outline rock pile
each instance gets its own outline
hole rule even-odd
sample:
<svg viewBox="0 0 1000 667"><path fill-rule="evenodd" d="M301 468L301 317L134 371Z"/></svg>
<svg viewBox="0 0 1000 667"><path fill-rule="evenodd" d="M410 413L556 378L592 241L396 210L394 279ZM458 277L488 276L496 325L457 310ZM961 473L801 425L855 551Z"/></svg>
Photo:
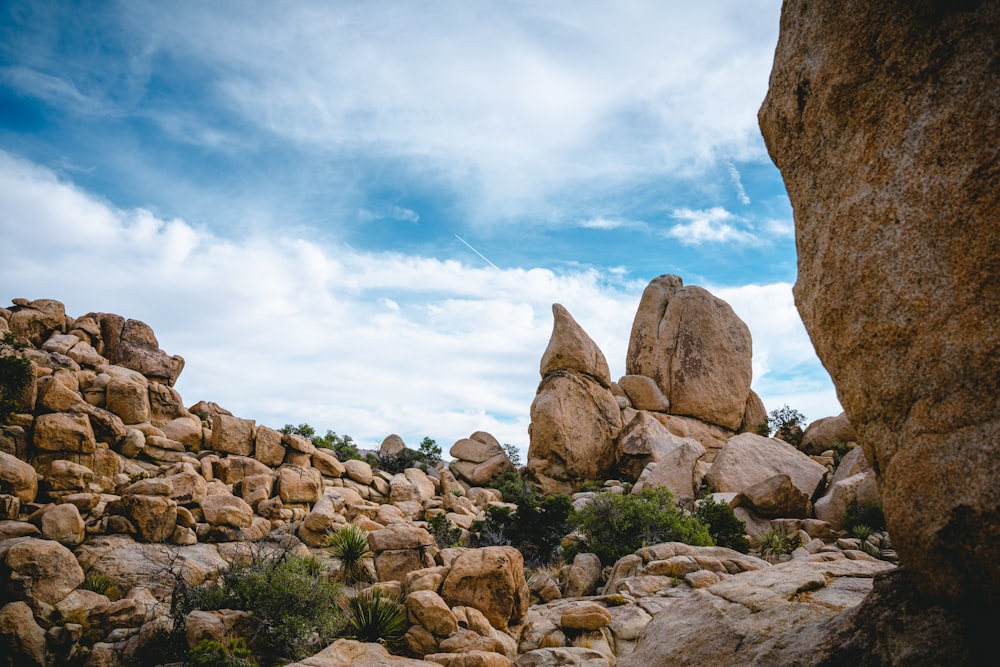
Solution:
<svg viewBox="0 0 1000 667"><path fill-rule="evenodd" d="M750 388L752 346L749 330L728 304L698 286L684 286L679 276L663 275L653 280L644 291L633 324L626 363L627 374L613 383L604 355L563 306L555 303L553 333L540 365L542 378L531 412L528 470L547 493L568 492L583 482L618 474L631 481L639 479L648 463L666 462L654 483L668 484L677 496L692 499L705 471L729 438L738 433L755 431L768 418L762 402Z"/></svg>
<svg viewBox="0 0 1000 667"><path fill-rule="evenodd" d="M668 543L646 547L604 571L595 554L580 554L556 576L540 569L526 582L522 554L510 546L439 548L428 522L441 514L459 529L459 543L469 545L473 525L492 506L510 508L488 481L514 469L499 443L489 433L477 432L451 446L451 463L390 473L358 460L342 460L302 436L282 433L204 401L186 408L173 386L181 363L157 348L150 328L109 314L70 319L57 301L17 301L17 309L0 309L0 326L31 345L19 353L31 359L33 390L25 392L0 430L0 643L16 663L117 665L171 625L170 598L179 577L192 586L208 582L254 551L320 555L331 532L350 525L366 530L376 588L400 597L408 615L405 649L427 661L391 656L379 647L340 640L300 664L456 665L613 665L640 647L644 628L669 602L773 567L765 561L722 548ZM782 443L665 411L671 401L652 378L635 374L611 383L604 356L565 311L556 306L557 327L541 365L544 386L533 409L532 442L549 428L555 465L535 469L542 481L560 489L568 470L574 479L595 479L628 467L640 480L636 486L666 484L691 501L705 473L745 519L752 534L774 529L797 537L803 546L783 559L829 569L828 560L869 564L862 579L885 567L824 521L807 517L829 468ZM188 645L247 633L247 611L193 611L185 621ZM815 503L833 513L872 484L860 450L855 450L833 478L830 495ZM110 331L127 366L111 362L103 331ZM383 455L398 455L406 446L397 435L382 444ZM107 581L119 594L95 592L84 580ZM627 493L628 482L607 480L605 493ZM598 422L596 427L570 418L578 409ZM123 329L147 332L123 344ZM590 501L592 492L573 495L577 507Z"/></svg>

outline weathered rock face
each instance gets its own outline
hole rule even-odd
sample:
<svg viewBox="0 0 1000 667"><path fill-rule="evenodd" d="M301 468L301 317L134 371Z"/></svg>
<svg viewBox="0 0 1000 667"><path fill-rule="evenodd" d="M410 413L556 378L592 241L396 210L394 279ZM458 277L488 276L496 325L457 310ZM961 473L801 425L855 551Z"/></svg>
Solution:
<svg viewBox="0 0 1000 667"><path fill-rule="evenodd" d="M879 481L894 545L925 593L1000 603L1000 328L1000 226L1000 122L1000 69L997 65L1000 4L889 1L875 4L859 0L831 4L798 0L785 2L769 91L758 118L771 155L781 170L794 208L798 254L797 307Z"/></svg>
<svg viewBox="0 0 1000 667"><path fill-rule="evenodd" d="M817 455L833 447L836 442L846 443L851 442L857 442L857 434L844 413L837 416L827 417L811 422L803 434L800 449L808 454Z"/></svg>
<svg viewBox="0 0 1000 667"><path fill-rule="evenodd" d="M459 555L454 561L441 589L441 597L451 606L465 606L477 608L495 628L506 629L509 623L515 623L524 618L528 607L529 593L523 570L523 557L515 548L506 546L498 546L466 551Z"/></svg>
<svg viewBox="0 0 1000 667"><path fill-rule="evenodd" d="M749 329L727 303L698 286L684 286L678 276L664 275L653 280L644 291L633 324L626 363L627 373L653 378L669 401L670 413L693 417L734 430L742 424L747 405L752 375L751 361L752 345Z"/></svg>

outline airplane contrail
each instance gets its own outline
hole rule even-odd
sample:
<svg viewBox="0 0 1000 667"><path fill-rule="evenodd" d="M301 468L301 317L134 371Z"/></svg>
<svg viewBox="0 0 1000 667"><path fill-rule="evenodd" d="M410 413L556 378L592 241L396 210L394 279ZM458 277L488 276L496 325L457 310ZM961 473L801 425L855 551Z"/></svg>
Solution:
<svg viewBox="0 0 1000 667"><path fill-rule="evenodd" d="M454 235L457 239L471 250L489 265L493 268L499 272L501 269L481 253L464 239L456 233Z"/></svg>

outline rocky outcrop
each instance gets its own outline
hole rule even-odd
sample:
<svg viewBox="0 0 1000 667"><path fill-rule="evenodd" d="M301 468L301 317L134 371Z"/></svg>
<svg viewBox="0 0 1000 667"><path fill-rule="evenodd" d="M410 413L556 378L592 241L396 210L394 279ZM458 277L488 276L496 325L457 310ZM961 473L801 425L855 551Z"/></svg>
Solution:
<svg viewBox="0 0 1000 667"><path fill-rule="evenodd" d="M479 431L474 433L468 438L458 440L448 452L455 459L449 466L450 471L459 479L474 487L486 487L493 479L506 473L515 471L515 467L498 441L489 433Z"/></svg>
<svg viewBox="0 0 1000 667"><path fill-rule="evenodd" d="M748 433L744 433L732 438L720 452L706 475L706 480L715 492L740 492L777 475L787 475L792 485L811 500L821 489L826 473L826 468L783 441Z"/></svg>
<svg viewBox="0 0 1000 667"><path fill-rule="evenodd" d="M844 413L839 414L841 415L822 418L811 422L805 430L799 448L804 452L811 455L819 455L826 451L831 449L838 443L846 444L858 441L857 434Z"/></svg>
<svg viewBox="0 0 1000 667"><path fill-rule="evenodd" d="M997 148L1000 144L1000 71L996 60L1000 7L996 2L972 3L851 2L833 4L801 1L785 2L769 91L758 117L770 154L781 170L795 213L798 277L794 290L797 307L879 481L889 525L902 561L917 574L918 586L926 593L956 600L978 600L995 607L1000 603L1000 429L1000 282L1000 175Z"/></svg>
<svg viewBox="0 0 1000 667"><path fill-rule="evenodd" d="M620 408L609 387L610 379L606 361L602 353L562 306L555 304L553 310L555 318L553 332L541 365L543 376L531 408L530 440L527 468L545 493L567 492L580 482L603 478L609 475L614 465L614 442L621 429Z"/></svg>
<svg viewBox="0 0 1000 667"><path fill-rule="evenodd" d="M750 391L752 346L749 329L727 303L698 286L684 286L679 276L665 275L653 280L643 293L632 328L626 363L627 373L653 378L669 402L671 413L692 417L733 430L738 429L742 423Z"/></svg>

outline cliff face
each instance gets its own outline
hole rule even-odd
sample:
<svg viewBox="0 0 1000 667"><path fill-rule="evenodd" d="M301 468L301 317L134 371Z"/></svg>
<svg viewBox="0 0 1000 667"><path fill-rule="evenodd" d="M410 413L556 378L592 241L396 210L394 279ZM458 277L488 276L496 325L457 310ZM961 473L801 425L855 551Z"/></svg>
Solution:
<svg viewBox="0 0 1000 667"><path fill-rule="evenodd" d="M758 117L771 157L781 170L794 208L799 275L794 291L799 312L879 479L891 533L903 563L915 573L922 592L953 600L1000 602L1000 253L1000 57L1000 2L895 1L874 3L862 0L832 3L797 1L785 2L769 92Z"/></svg>

